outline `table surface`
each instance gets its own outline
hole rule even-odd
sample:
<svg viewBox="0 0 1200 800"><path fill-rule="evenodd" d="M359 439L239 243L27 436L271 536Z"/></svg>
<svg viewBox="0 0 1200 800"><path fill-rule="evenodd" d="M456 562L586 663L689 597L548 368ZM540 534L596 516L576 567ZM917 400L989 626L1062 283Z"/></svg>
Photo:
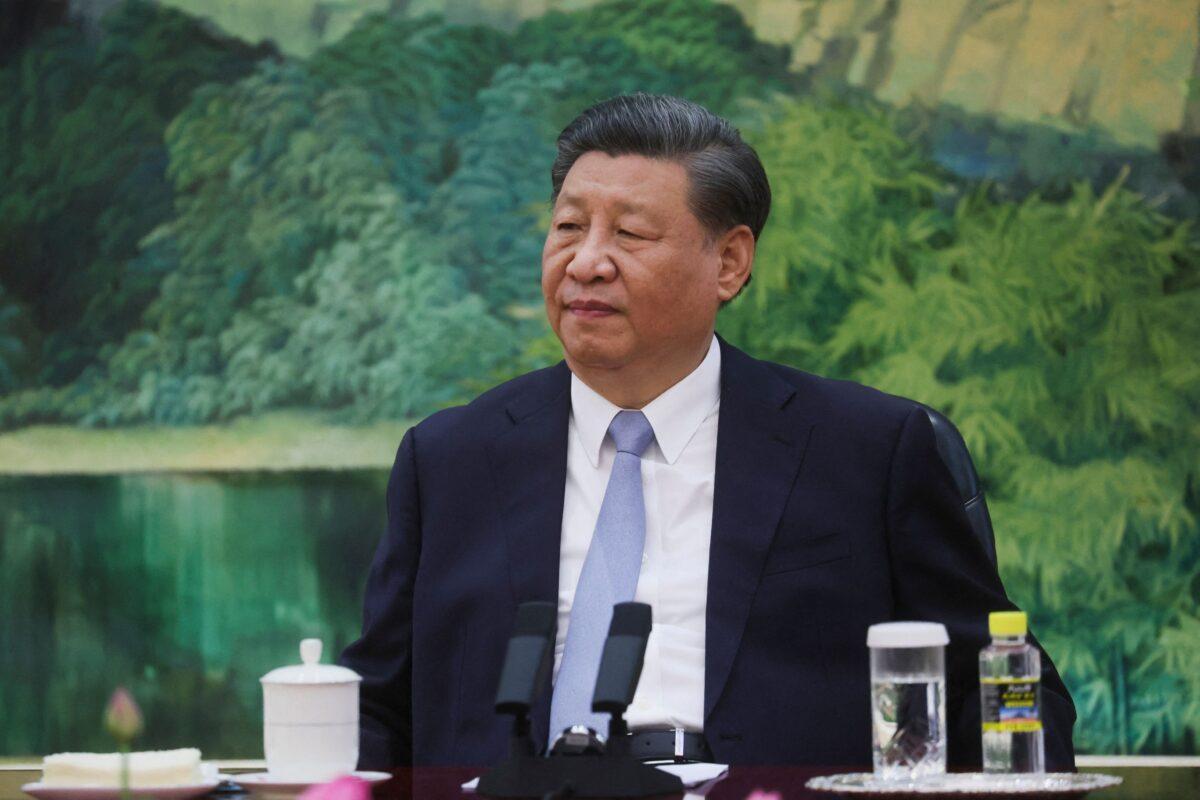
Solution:
<svg viewBox="0 0 1200 800"><path fill-rule="evenodd" d="M1090 767L1080 770L1120 776L1125 780L1122 785L1094 793L1091 797L1101 800L1197 800L1200 796L1200 767ZM813 776L848 771L807 767L733 767L726 778L717 783L705 796L713 800L743 800L755 789L778 791L785 800L791 798L826 799L832 796L806 790L803 783ZM459 788L462 783L479 774L479 769L437 767L402 771L391 781L377 788L374 796L380 800L475 797L461 793ZM22 785L40 779L40 769L0 769L0 800L31 800L19 790ZM254 800L257 796L249 795L246 800ZM224 795L236 798L242 795Z"/></svg>

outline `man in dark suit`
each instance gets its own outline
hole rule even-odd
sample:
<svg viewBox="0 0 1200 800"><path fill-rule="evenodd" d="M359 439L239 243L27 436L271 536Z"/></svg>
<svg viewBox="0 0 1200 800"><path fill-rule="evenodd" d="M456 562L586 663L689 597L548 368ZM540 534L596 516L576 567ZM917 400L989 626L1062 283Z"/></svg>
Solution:
<svg viewBox="0 0 1200 800"><path fill-rule="evenodd" d="M681 746L687 756L727 762L867 766L871 760L867 628L876 622L910 619L942 622L948 630L947 703L950 763L979 767L980 728L977 653L987 643L987 612L1013 608L982 545L972 532L924 411L911 401L754 359L714 337L715 314L749 281L755 248L769 209L770 191L759 159L729 124L696 105L675 98L638 95L609 100L585 111L562 132L552 173L554 212L543 255L543 289L549 321L564 346L565 362L506 382L463 407L438 412L410 430L400 445L388 490L388 526L369 575L362 638L347 649L341 661L362 674L361 765L491 764L506 753L508 726L492 709L500 665L518 604L530 600L557 601L560 619L554 676L534 714L534 737L545 746L563 724L585 720L579 690L594 676L595 608L631 598L652 603L655 621L642 682L629 715L642 752ZM1043 654L1042 711L1049 769L1072 769L1073 705L1053 665Z"/></svg>

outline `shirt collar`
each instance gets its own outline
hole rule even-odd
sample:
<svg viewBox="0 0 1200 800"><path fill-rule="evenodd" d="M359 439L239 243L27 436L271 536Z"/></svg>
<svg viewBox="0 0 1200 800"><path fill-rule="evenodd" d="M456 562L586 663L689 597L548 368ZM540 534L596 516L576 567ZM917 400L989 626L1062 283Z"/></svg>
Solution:
<svg viewBox="0 0 1200 800"><path fill-rule="evenodd" d="M698 367L641 409L654 430L655 440L667 463L673 464L720 400L720 347L714 335L707 354ZM572 373L571 380L571 400L574 423L585 452L593 468L598 466L600 452L611 421L621 409L596 392Z"/></svg>

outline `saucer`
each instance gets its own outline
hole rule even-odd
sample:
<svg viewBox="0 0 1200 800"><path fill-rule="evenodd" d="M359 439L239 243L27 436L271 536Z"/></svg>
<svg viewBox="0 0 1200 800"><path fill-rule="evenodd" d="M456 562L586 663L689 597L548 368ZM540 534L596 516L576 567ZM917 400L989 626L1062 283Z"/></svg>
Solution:
<svg viewBox="0 0 1200 800"><path fill-rule="evenodd" d="M284 794L299 793L313 786L328 781L306 781L272 774L267 771L232 775L222 775L221 777L240 785L251 793L262 794ZM346 774L372 785L381 783L390 779L392 775L386 772L362 771L355 771Z"/></svg>
<svg viewBox="0 0 1200 800"><path fill-rule="evenodd" d="M889 796L895 798L952 798L959 800L970 797L987 798L1039 797L1043 798L1081 797L1090 792L1120 784L1122 778L1102 774L1086 773L1048 773L1026 774L960 773L930 776L914 781L885 781L876 778L870 773L854 773L811 778L806 784L807 789L846 796L852 795Z"/></svg>
<svg viewBox="0 0 1200 800"><path fill-rule="evenodd" d="M72 786L63 786L47 785L39 781L21 786L21 791L39 800L120 800L122 793L121 789L116 787ZM129 790L133 798L153 797L157 800L185 800L207 794L215 789L219 784L219 779L191 785L177 785L158 787L141 787Z"/></svg>
<svg viewBox="0 0 1200 800"><path fill-rule="evenodd" d="M140 787L131 789L130 794L134 799L152 797L158 800L184 800L204 795L216 789L222 779L218 776L216 767L209 762L201 762L200 769L203 780L196 784ZM38 781L22 785L21 791L39 800L120 800L123 791L117 787L48 785Z"/></svg>

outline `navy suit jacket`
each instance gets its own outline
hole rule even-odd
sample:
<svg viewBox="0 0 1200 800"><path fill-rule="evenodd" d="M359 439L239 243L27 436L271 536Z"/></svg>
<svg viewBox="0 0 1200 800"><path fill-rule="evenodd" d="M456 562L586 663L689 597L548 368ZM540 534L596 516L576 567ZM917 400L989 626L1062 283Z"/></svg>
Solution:
<svg viewBox="0 0 1200 800"><path fill-rule="evenodd" d="M718 762L869 767L871 761L867 627L888 620L933 620L949 628L946 684L950 764L980 765L980 728L977 655L987 641L987 612L1014 608L980 542L972 534L952 478L939 456L929 419L917 404L855 384L827 379L755 359L722 342L721 390L706 618L704 733ZM500 667L519 603L532 600L556 602L570 404L570 372L563 363L502 384L466 406L440 411L408 431L399 448L387 493L388 523L368 578L362 638L346 649L340 662L362 674L360 767L369 768L435 764L490 765L506 755L510 721L494 714L493 703ZM1054 667L1043 653L1043 709L1049 769L1073 769L1073 704ZM533 715L534 736L545 744L551 688L548 681Z"/></svg>

